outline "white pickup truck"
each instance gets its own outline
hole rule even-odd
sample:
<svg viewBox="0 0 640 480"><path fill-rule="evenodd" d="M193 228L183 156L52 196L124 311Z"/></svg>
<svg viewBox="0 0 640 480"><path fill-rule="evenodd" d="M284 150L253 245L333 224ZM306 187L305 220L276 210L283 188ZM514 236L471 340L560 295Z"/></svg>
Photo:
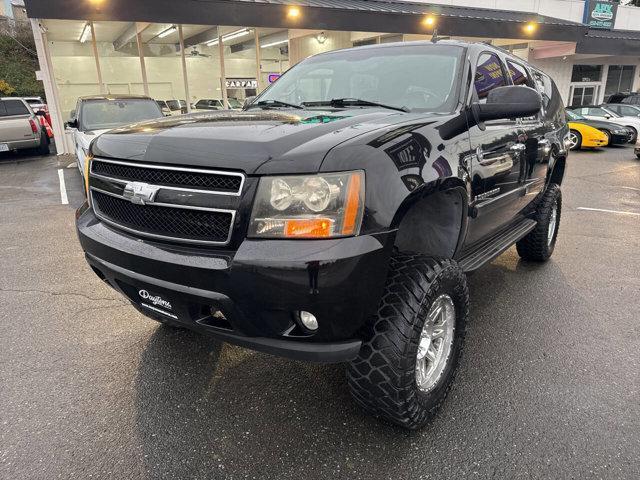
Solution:
<svg viewBox="0 0 640 480"><path fill-rule="evenodd" d="M49 139L46 132L42 127L40 122L31 108L22 98L2 97L0 100L0 152L4 152L27 149L34 149L38 154L45 155L49 153Z"/></svg>

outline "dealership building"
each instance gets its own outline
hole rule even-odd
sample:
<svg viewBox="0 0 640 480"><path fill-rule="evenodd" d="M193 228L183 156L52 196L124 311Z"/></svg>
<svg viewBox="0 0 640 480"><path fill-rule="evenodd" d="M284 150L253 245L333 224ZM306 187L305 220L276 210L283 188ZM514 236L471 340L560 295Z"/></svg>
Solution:
<svg viewBox="0 0 640 480"><path fill-rule="evenodd" d="M613 93L638 90L640 86L640 9L608 1L581 0L304 0L23 0L33 29L41 69L37 74L44 84L56 136L59 152L73 152L73 145L63 129L80 96L104 93L119 94L146 94L157 100L186 100L187 107L203 99L219 99L223 104L235 106L246 97L260 92L292 65L313 54L361 45L431 39L434 32L440 37L486 42L502 47L527 60L549 74L556 82L567 105L600 103Z"/></svg>

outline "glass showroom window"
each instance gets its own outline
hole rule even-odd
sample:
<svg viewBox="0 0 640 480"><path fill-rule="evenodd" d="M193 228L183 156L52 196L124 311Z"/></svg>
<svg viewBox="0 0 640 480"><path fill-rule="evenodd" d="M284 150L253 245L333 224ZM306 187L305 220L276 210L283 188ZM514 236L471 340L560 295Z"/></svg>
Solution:
<svg viewBox="0 0 640 480"><path fill-rule="evenodd" d="M106 92L112 94L144 94L144 89L136 37L136 24L127 22L95 22L96 41L102 78Z"/></svg>
<svg viewBox="0 0 640 480"><path fill-rule="evenodd" d="M605 102L612 94L622 92L624 93L631 92L633 87L633 82L635 71L635 66L631 65L609 65L608 70L605 89Z"/></svg>
<svg viewBox="0 0 640 480"><path fill-rule="evenodd" d="M223 108L222 99L220 59L217 42L218 31L216 26L196 25L183 25L183 32L189 92L189 96L187 100L195 111L218 110Z"/></svg>
<svg viewBox="0 0 640 480"><path fill-rule="evenodd" d="M159 103L165 115L179 115L186 112L186 105L187 101L180 48L179 26L170 24L151 24L140 34L142 50L144 57L144 67L147 79L148 94Z"/></svg>
<svg viewBox="0 0 640 480"><path fill-rule="evenodd" d="M602 78L602 73L603 65L574 65L572 71L571 82L600 82Z"/></svg>
<svg viewBox="0 0 640 480"><path fill-rule="evenodd" d="M51 57L52 69L59 95L59 100L62 118L65 121L70 119L72 111L75 110L78 97L97 94L101 92L98 73L93 48L90 23L82 21L48 20L43 23L46 29L46 37Z"/></svg>
<svg viewBox="0 0 640 480"><path fill-rule="evenodd" d="M258 82L256 54L255 29L244 27L236 27L226 26L220 28L224 50L224 64L225 76L223 88L225 89L229 108L234 109L241 109L245 98L257 95L259 89Z"/></svg>

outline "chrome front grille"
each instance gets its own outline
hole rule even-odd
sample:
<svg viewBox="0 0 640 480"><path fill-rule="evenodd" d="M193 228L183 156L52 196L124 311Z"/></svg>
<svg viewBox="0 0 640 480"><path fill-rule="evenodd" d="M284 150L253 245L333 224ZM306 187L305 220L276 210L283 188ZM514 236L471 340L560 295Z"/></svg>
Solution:
<svg viewBox="0 0 640 480"><path fill-rule="evenodd" d="M137 235L168 241L200 244L227 245L231 240L236 213L245 178L241 173L119 161L96 158L92 160L89 175L91 204L97 217L105 223Z"/></svg>

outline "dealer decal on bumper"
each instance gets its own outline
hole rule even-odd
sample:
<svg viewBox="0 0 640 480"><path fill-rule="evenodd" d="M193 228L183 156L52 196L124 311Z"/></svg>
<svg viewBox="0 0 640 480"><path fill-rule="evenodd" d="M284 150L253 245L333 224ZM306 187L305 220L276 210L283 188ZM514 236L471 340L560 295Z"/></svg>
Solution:
<svg viewBox="0 0 640 480"><path fill-rule="evenodd" d="M145 301L139 302L142 306L149 309L168 316L177 320L177 316L165 310L172 310L173 308L170 302L157 295L152 294L146 290L143 289L138 292L139 296Z"/></svg>

